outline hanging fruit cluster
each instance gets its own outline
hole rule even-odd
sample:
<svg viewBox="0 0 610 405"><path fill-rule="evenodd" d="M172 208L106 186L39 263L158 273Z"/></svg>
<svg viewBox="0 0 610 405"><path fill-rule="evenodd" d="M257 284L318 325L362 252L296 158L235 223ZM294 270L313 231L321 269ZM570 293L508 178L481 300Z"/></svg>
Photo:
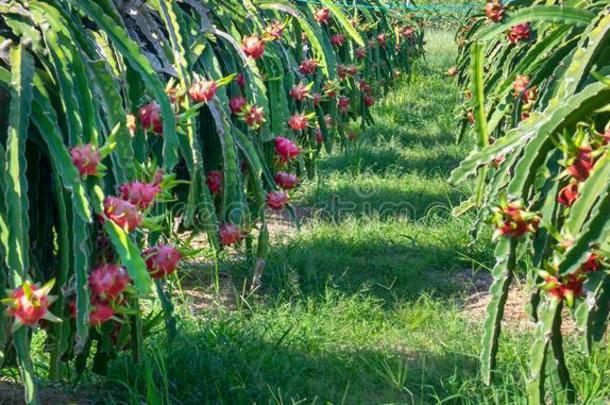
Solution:
<svg viewBox="0 0 610 405"><path fill-rule="evenodd" d="M352 127L372 123L370 108L389 88L396 75L408 74L412 60L423 54L423 31L415 17L368 7L366 2L345 8L328 0L316 4L288 1L199 0L122 2L85 0L13 1L0 3L0 145L0 191L3 201L0 205L0 283L7 291L0 297L8 310L0 319L0 367L19 366L25 387L26 403L35 403L37 394L30 350L32 332L46 330L50 379L61 380L82 373L89 364L101 374L118 351L129 350L139 362L145 336L165 328L170 339L175 333L170 294L181 260L192 253L185 241L202 231L215 252L232 245L243 247L253 269L262 269L269 250L266 214L271 210L290 209L290 193L315 172L316 156L355 137Z"/></svg>
<svg viewBox="0 0 610 405"><path fill-rule="evenodd" d="M608 326L610 287L610 157L608 144L610 135L610 78L607 74L610 64L606 51L610 45L610 8L606 2L581 3L547 2L530 6L506 5L500 0L491 0L479 15L470 20L458 31L456 39L460 47L457 66L449 72L464 86L464 106L461 113L462 134L473 133L477 147L452 174L451 180L456 184L473 175L478 176L476 194L455 212L473 208L481 210L481 216L491 211L497 235L496 264L493 270L494 278L483 340L482 375L489 384L494 374L504 305L515 277L526 277L532 293L528 312L538 326L530 357L530 377L527 387L530 404L546 403L545 386L548 358L552 355L566 403L579 402L578 394L570 379L570 367L564 356L562 331L563 309L567 307L576 324L581 348L588 355L595 341L601 340Z"/></svg>

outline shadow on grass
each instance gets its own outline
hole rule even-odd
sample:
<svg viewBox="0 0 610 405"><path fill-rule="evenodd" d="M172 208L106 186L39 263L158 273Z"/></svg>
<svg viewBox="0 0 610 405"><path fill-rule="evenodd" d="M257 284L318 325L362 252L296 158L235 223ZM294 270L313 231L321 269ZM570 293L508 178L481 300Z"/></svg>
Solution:
<svg viewBox="0 0 610 405"><path fill-rule="evenodd" d="M323 176L333 172L342 172L357 173L370 172L379 174L388 173L416 173L428 177L440 174L445 175L459 164L462 158L460 151L445 145L441 148L432 149L432 145L428 143L418 146L422 149L431 147L429 156L422 156L424 153L409 153L390 147L378 147L365 144L357 145L352 149L340 154L336 154L328 157L319 165L318 172Z"/></svg>
<svg viewBox="0 0 610 405"><path fill-rule="evenodd" d="M330 224L316 225L316 231L306 232L282 246L277 246L269 260L263 284L285 298L298 297L321 297L329 287L348 294L364 291L366 295L382 299L388 307L404 301L416 299L423 293L432 293L446 297L471 291L462 278L457 281L452 280L452 274L462 274L465 269L471 269L474 263L490 263L491 257L488 243L482 241L474 245L470 245L469 224L439 219L439 224L411 224L400 221L382 224L371 222L367 224L362 221L350 220L337 227Z"/></svg>
<svg viewBox="0 0 610 405"><path fill-rule="evenodd" d="M137 367L127 358L115 363L110 377L128 383L132 390L130 397L150 395L151 390L158 390L157 397L168 396L168 403L181 404L265 404L314 403L357 404L396 403L426 403L430 396L442 391L441 381L453 375L456 369L469 378L476 374L476 358L455 353L434 354L398 347L379 347L378 351L337 344L322 343L317 339L324 339L325 333L303 334L301 329L304 321L297 318L290 325L285 318L280 322L264 325L257 321L249 321L224 313L222 318L201 324L195 329L192 324L186 325L192 330L183 330L177 341L157 352L168 354L150 360L148 365ZM124 400L126 394L117 387L114 397L118 400ZM167 378L167 392L162 391Z"/></svg>

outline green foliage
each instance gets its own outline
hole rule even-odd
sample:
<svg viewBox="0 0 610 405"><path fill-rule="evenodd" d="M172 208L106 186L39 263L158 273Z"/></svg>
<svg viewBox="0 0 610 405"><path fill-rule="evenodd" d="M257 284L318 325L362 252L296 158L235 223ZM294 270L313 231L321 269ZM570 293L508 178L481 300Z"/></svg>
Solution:
<svg viewBox="0 0 610 405"><path fill-rule="evenodd" d="M530 403L545 403L548 398L545 391L549 368L555 370L569 403L576 402L577 394L565 362L561 307L567 306L578 324L583 348L590 354L594 342L601 339L609 317L607 302L608 277L609 205L607 190L610 89L607 82L610 66L608 58L603 56L610 48L610 8L602 2L562 2L562 6L539 2L528 5L499 3L505 15L493 22L494 14L478 17L458 32L460 83L472 89L465 101L464 113L470 112L475 124L471 130L464 124L464 132L477 132L478 146L452 174L451 179L456 184L477 173L483 180L481 216L487 216L490 208L505 215L495 219L499 237L496 268L512 267L511 272L526 277L534 284L531 316L538 321L536 336L530 355L530 375L527 390ZM506 274L491 287L495 298L490 302L483 341L482 363L483 379L489 384L494 374L503 307L509 292L510 278ZM541 216L541 227L525 228L535 212ZM548 366L550 353L554 356L553 368ZM480 142L489 136L492 141L488 146Z"/></svg>
<svg viewBox="0 0 610 405"><path fill-rule="evenodd" d="M56 381L78 378L92 365L93 372L104 374L110 361L122 351L129 353L137 366L151 360L142 356L143 339L163 329L159 326L164 319L170 338L176 334L170 292L178 280L173 276L155 275L155 249L168 245L184 257L198 253L188 243L205 232L212 257L217 257L226 243L218 229L229 222L240 229L238 247L246 253L252 289L257 287L270 251L267 223L267 192L280 189L273 178L279 170L296 174L302 180L315 174L315 162L324 147L331 151L333 144L345 145L348 126L354 122L364 127L372 121L368 105L385 95L395 77L408 74L411 61L423 55L423 32L414 16L356 5L346 10L326 1L316 5L293 1L206 0L125 2L84 0L14 1L0 3L0 103L9 107L0 111L0 190L4 202L0 208L1 289L10 288L6 301L10 314L0 316L0 366L20 366L28 403L36 403L36 383L29 351L32 328L44 323L50 355L49 376ZM115 297L94 287L95 270L116 264L124 269L130 281ZM5 333L11 323L17 326L15 311L22 311L20 293L44 311L11 334ZM288 137L300 150L299 158L280 164L273 146L277 136ZM246 99L248 108L259 108L264 119L253 125L244 110L233 111L230 102L240 96ZM309 117L310 124L303 130L290 130L287 120L297 112ZM196 85L211 81L217 86L211 97L195 100ZM34 290L49 280L56 280L52 295L37 301ZM310 94L303 100L293 100L287 95L294 85L304 83ZM306 76L299 68L304 59L315 59L321 66ZM243 42L253 36L265 50L255 57ZM154 194L145 205L142 197L129 197L136 186ZM324 6L329 8L328 22L318 22L313 15ZM350 97L344 112L338 110L336 97ZM221 173L220 185L214 189L209 184L212 173ZM344 44L333 44L332 35L343 35ZM77 153L91 153L78 164ZM149 301L160 298L162 311ZM315 107L313 93L322 95ZM64 321L55 324L51 312ZM361 90L360 79L371 89ZM318 124L324 141L318 140Z"/></svg>

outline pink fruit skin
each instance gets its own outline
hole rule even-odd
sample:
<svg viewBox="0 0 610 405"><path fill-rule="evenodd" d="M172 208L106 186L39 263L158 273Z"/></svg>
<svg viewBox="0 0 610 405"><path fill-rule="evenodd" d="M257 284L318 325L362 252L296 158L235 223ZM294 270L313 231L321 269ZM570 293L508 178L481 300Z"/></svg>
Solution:
<svg viewBox="0 0 610 405"><path fill-rule="evenodd" d="M306 99L308 95L308 91L306 86L304 84L300 83L298 84L293 86L290 91L289 94L292 99L296 101L301 101Z"/></svg>
<svg viewBox="0 0 610 405"><path fill-rule="evenodd" d="M267 194L267 203L269 207L275 210L279 210L283 208L289 201L288 195L283 191L272 191Z"/></svg>
<svg viewBox="0 0 610 405"><path fill-rule="evenodd" d="M222 224L219 231L221 244L226 246L231 245L239 241L242 237L242 233L240 229L236 225L232 224Z"/></svg>
<svg viewBox="0 0 610 405"><path fill-rule="evenodd" d="M300 149L290 140L286 138L282 137L275 137L275 152L279 157L280 162L286 163L294 158L300 154Z"/></svg>
<svg viewBox="0 0 610 405"><path fill-rule="evenodd" d="M144 183L136 181L130 183L124 184L119 187L121 198L130 202L137 207L141 209L146 209L153 203L157 195L161 190L159 185L155 183Z"/></svg>
<svg viewBox="0 0 610 405"><path fill-rule="evenodd" d="M240 96L231 99L229 103L229 106L233 114L235 114L239 113L243 111L247 103L247 101L244 97Z"/></svg>
<svg viewBox="0 0 610 405"><path fill-rule="evenodd" d="M307 128L307 124L308 124L307 120L305 116L300 114L295 114L289 119L288 124L293 130L297 131L301 131Z"/></svg>
<svg viewBox="0 0 610 405"><path fill-rule="evenodd" d="M99 300L94 300L92 303L92 309L89 315L89 321L90 325L96 327L109 320L113 317L115 313L111 306L107 302Z"/></svg>
<svg viewBox="0 0 610 405"><path fill-rule="evenodd" d="M210 172L209 173L207 177L207 184L212 194L217 195L220 193L222 186L222 178L223 180L222 172L215 170Z"/></svg>
<svg viewBox="0 0 610 405"><path fill-rule="evenodd" d="M157 279L163 278L173 273L177 268L178 264L181 259L181 254L175 247L161 243L156 246L150 248L143 252L143 255L146 259L146 263L149 274L154 278Z"/></svg>
<svg viewBox="0 0 610 405"><path fill-rule="evenodd" d="M104 213L106 217L128 232L130 232L137 228L140 224L142 219L135 205L128 201L115 197L107 197L104 202Z"/></svg>
<svg viewBox="0 0 610 405"><path fill-rule="evenodd" d="M193 101L198 103L203 102L209 102L215 97L217 89L217 83L214 81L198 81L193 84L189 90L189 95Z"/></svg>
<svg viewBox="0 0 610 405"><path fill-rule="evenodd" d="M247 36L243 38L242 44L242 48L245 54L255 60L261 58L265 51L265 43L259 37L255 36Z"/></svg>
<svg viewBox="0 0 610 405"><path fill-rule="evenodd" d="M318 66L319 65L317 61L313 59L304 59L299 68L301 72L305 75L311 75L315 73Z"/></svg>
<svg viewBox="0 0 610 405"><path fill-rule="evenodd" d="M99 153L91 144L84 144L86 145L77 146L70 149L70 153L73 164L76 166L81 176L90 176L98 174L98 166L101 161L101 157Z"/></svg>
<svg viewBox="0 0 610 405"><path fill-rule="evenodd" d="M25 294L22 286L18 287L11 293L10 298L14 300L7 310L8 315L14 317L23 324L31 326L36 325L40 320L44 318L48 311L48 308L50 304L47 296L45 295L36 294L37 287L33 285L30 286L33 294L33 299L28 299Z"/></svg>
<svg viewBox="0 0 610 405"><path fill-rule="evenodd" d="M291 173L283 172L278 172L274 177L275 182L283 189L288 190L295 188L298 184L298 179L296 175Z"/></svg>
<svg viewBox="0 0 610 405"><path fill-rule="evenodd" d="M88 279L89 285L92 292L95 296L107 299L117 298L125 289L130 282L130 278L125 268L115 264L107 264L99 267L92 271Z"/></svg>
<svg viewBox="0 0 610 405"><path fill-rule="evenodd" d="M142 127L145 131L151 129L154 133L159 134L163 134L163 125L161 113L159 105L153 102L152 102L140 108L139 113L139 120Z"/></svg>

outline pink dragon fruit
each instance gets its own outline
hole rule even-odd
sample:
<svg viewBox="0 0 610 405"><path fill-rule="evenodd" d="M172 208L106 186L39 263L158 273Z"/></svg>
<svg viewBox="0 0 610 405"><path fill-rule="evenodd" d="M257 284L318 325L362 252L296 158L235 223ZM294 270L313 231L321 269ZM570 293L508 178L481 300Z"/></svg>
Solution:
<svg viewBox="0 0 610 405"><path fill-rule="evenodd" d="M318 61L313 59L306 59L304 60L303 60L299 68L300 72L305 75L314 75L319 65Z"/></svg>
<svg viewBox="0 0 610 405"><path fill-rule="evenodd" d="M308 96L309 92L307 88L304 84L300 83L298 84L293 86L290 91L289 94L292 99L296 101L301 101L305 100Z"/></svg>
<svg viewBox="0 0 610 405"><path fill-rule="evenodd" d="M272 191L267 194L267 202L268 206L274 210L281 210L285 205L289 203L289 199L287 194L283 191Z"/></svg>
<svg viewBox="0 0 610 405"><path fill-rule="evenodd" d="M252 106L247 111L244 116L244 120L247 126L253 129L258 129L265 121L264 114L264 110L262 107Z"/></svg>
<svg viewBox="0 0 610 405"><path fill-rule="evenodd" d="M285 163L290 161L299 155L300 149L290 140L286 138L282 137L275 137L275 152L278 156L280 162Z"/></svg>
<svg viewBox="0 0 610 405"><path fill-rule="evenodd" d="M338 99L337 103L340 113L345 114L349 111L350 105L350 99L346 96L342 96Z"/></svg>
<svg viewBox="0 0 610 405"><path fill-rule="evenodd" d="M106 217L128 232L130 232L137 228L140 224L142 219L136 206L130 202L119 198L110 196L105 199L104 204L104 213Z"/></svg>
<svg viewBox="0 0 610 405"><path fill-rule="evenodd" d="M491 0L486 4L485 9L486 15L488 19L494 22L499 22L504 18L505 12L505 8L501 0Z"/></svg>
<svg viewBox="0 0 610 405"><path fill-rule="evenodd" d="M362 47L356 50L355 55L358 60L362 60L366 58L366 49Z"/></svg>
<svg viewBox="0 0 610 405"><path fill-rule="evenodd" d="M301 131L307 128L308 122L306 117L302 114L295 114L289 119L288 124L290 128L296 131Z"/></svg>
<svg viewBox="0 0 610 405"><path fill-rule="evenodd" d="M145 131L151 129L156 134L163 134L163 125L161 111L159 105L156 103L152 102L140 108L139 113L139 120L142 127Z"/></svg>
<svg viewBox="0 0 610 405"><path fill-rule="evenodd" d="M119 187L120 194L121 198L128 201L140 209L147 209L153 202L161 189L158 183L146 183L135 181L130 183L124 184Z"/></svg>
<svg viewBox="0 0 610 405"><path fill-rule="evenodd" d="M216 81L210 80L199 80L192 84L188 92L190 97L193 101L198 103L203 102L207 103L215 97L217 90L218 86Z"/></svg>
<svg viewBox="0 0 610 405"><path fill-rule="evenodd" d="M223 177L222 172L215 170L214 171L210 171L207 176L207 184L212 194L217 195L221 192L222 184Z"/></svg>
<svg viewBox="0 0 610 405"><path fill-rule="evenodd" d="M342 34L334 34L333 36L332 34L330 41L333 46L339 47L344 45L345 41L345 36Z"/></svg>
<svg viewBox="0 0 610 405"><path fill-rule="evenodd" d="M369 95L365 95L363 98L364 105L367 107L371 107L375 102L375 98Z"/></svg>
<svg viewBox="0 0 610 405"><path fill-rule="evenodd" d="M127 286L130 282L130 278L125 268L115 264L106 264L94 269L91 273L88 278L89 285L92 292L96 297L107 299L117 298L120 294L124 292Z"/></svg>
<svg viewBox="0 0 610 405"><path fill-rule="evenodd" d="M233 224L222 224L220 227L219 232L221 244L227 246L236 243L243 238L242 232L239 227Z"/></svg>
<svg viewBox="0 0 610 405"><path fill-rule="evenodd" d="M37 325L39 321L44 320L55 322L61 320L49 311L49 307L54 301L56 297L48 295L54 286L54 280L51 280L41 287L26 281L20 286L14 289L7 298L2 299L2 303L8 306L7 310L7 314L15 318L13 327L13 331L17 329L22 325L33 326Z"/></svg>
<svg viewBox="0 0 610 405"><path fill-rule="evenodd" d="M262 57L265 51L265 44L263 40L254 34L253 36L247 36L243 38L242 44L242 48L245 54L255 60Z"/></svg>
<svg viewBox="0 0 610 405"><path fill-rule="evenodd" d="M99 152L91 143L70 148L70 153L72 162L78 170L81 176L93 176L98 174L98 167L101 162L101 157Z"/></svg>
<svg viewBox="0 0 610 405"><path fill-rule="evenodd" d="M229 106L233 114L237 114L242 112L246 108L247 102L246 98L245 98L241 96L239 96L232 98L229 102Z"/></svg>
<svg viewBox="0 0 610 405"><path fill-rule="evenodd" d="M159 243L159 244L144 251L143 256L145 259L148 271L152 278L158 279L163 278L173 273L176 269L181 258L181 255L175 247Z"/></svg>
<svg viewBox="0 0 610 405"><path fill-rule="evenodd" d="M298 179L296 175L291 173L283 172L279 172L273 177L278 186L285 190L289 190L297 187L298 183Z"/></svg>
<svg viewBox="0 0 610 405"><path fill-rule="evenodd" d="M531 33L531 29L529 23L522 23L524 24L519 24L512 27L510 32L507 35L508 40L513 44L517 43L518 41L529 40Z"/></svg>
<svg viewBox="0 0 610 405"><path fill-rule="evenodd" d="M328 23L330 15L330 11L328 7L323 7L319 9L314 13L314 18L315 18L317 22L325 24Z"/></svg>
<svg viewBox="0 0 610 405"><path fill-rule="evenodd" d="M92 309L89 315L89 322L90 326L95 327L99 327L103 323L111 319L115 314L115 312L108 302L101 300L94 299L96 300L92 300Z"/></svg>

